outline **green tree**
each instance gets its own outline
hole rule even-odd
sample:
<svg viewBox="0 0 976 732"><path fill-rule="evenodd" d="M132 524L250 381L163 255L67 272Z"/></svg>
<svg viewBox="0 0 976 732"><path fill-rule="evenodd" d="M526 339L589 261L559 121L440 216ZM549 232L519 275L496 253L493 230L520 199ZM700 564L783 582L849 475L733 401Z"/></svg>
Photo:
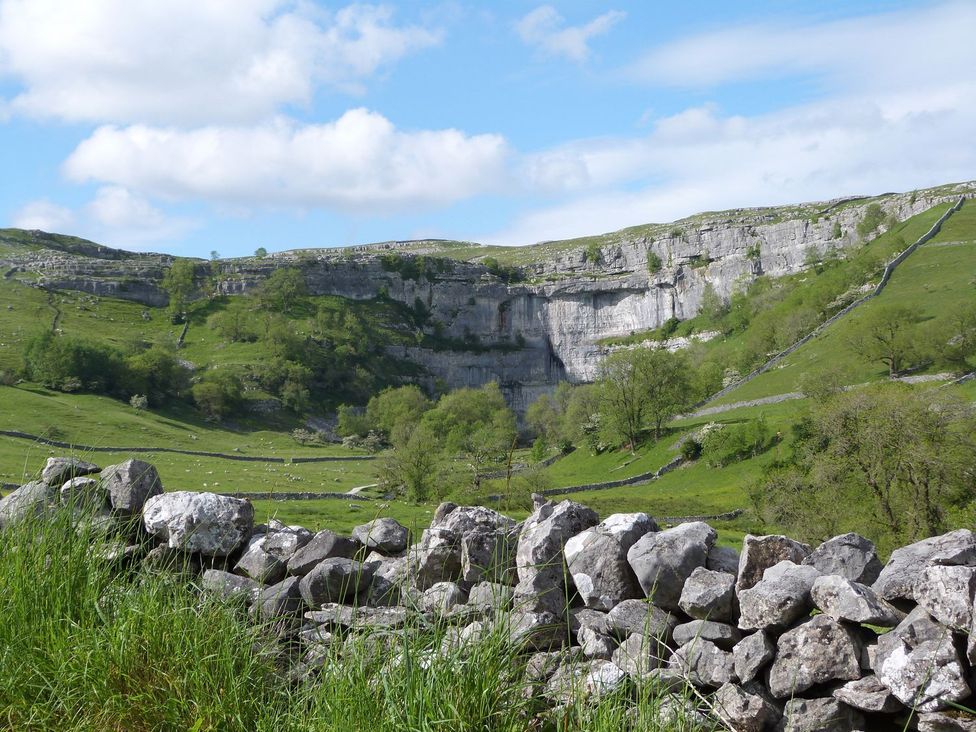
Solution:
<svg viewBox="0 0 976 732"><path fill-rule="evenodd" d="M877 230L884 220L884 212L879 203L871 203L866 207L865 212L861 220L857 226L857 232L862 239L865 239Z"/></svg>
<svg viewBox="0 0 976 732"><path fill-rule="evenodd" d="M868 388L840 393L816 404L795 431L790 458L775 465L750 493L765 519L786 526L803 538L814 542L845 531L858 530L876 541L883 552L947 530L951 517L973 508L973 477L976 472L976 420L967 405L944 391L919 391L899 383L882 383Z"/></svg>
<svg viewBox="0 0 976 732"><path fill-rule="evenodd" d="M649 273L653 275L661 271L663 267L663 262L660 256L655 252L648 250L647 255L647 268Z"/></svg>
<svg viewBox="0 0 976 732"><path fill-rule="evenodd" d="M831 234L831 238L835 240L839 239L843 236L843 232L839 221L835 221L832 228Z"/></svg>
<svg viewBox="0 0 976 732"><path fill-rule="evenodd" d="M237 375L226 369L217 369L206 372L192 387L192 394L197 407L209 419L218 421L234 413L240 406L242 402L242 388L240 379Z"/></svg>
<svg viewBox="0 0 976 732"><path fill-rule="evenodd" d="M296 268L281 268L273 271L261 286L259 292L259 296L262 306L270 310L283 313L288 312L300 298L307 295L307 284L301 271Z"/></svg>
<svg viewBox="0 0 976 732"><path fill-rule="evenodd" d="M699 310L699 314L714 322L723 316L727 310L726 304L718 294L711 282L706 282L702 294L701 302Z"/></svg>
<svg viewBox="0 0 976 732"><path fill-rule="evenodd" d="M210 258L213 262L220 259L220 253L216 250L211 250L210 254Z"/></svg>
<svg viewBox="0 0 976 732"><path fill-rule="evenodd" d="M423 425L419 425L408 434L401 435L397 444L382 460L380 467L381 481L402 493L415 502L425 502L442 498L445 492L449 472L448 463L433 434Z"/></svg>
<svg viewBox="0 0 976 732"><path fill-rule="evenodd" d="M932 338L932 347L942 361L954 369L961 372L971 370L976 366L976 301L953 309L934 332Z"/></svg>
<svg viewBox="0 0 976 732"><path fill-rule="evenodd" d="M858 323L852 344L863 356L872 361L880 361L888 367L889 376L895 376L914 358L918 356L917 324L922 320L916 310L902 305L886 305L870 310Z"/></svg>
<svg viewBox="0 0 976 732"><path fill-rule="evenodd" d="M171 351L159 345L155 345L145 350L127 357L126 390L130 393L144 394L152 406L162 406L173 400L182 398L189 385L189 375L187 370Z"/></svg>
<svg viewBox="0 0 976 732"><path fill-rule="evenodd" d="M421 419L424 413L430 409L433 404L415 384L398 387L385 389L370 399L367 406L366 415L369 428L381 432L389 441L402 444L406 435L412 432Z"/></svg>
<svg viewBox="0 0 976 732"><path fill-rule="evenodd" d="M185 316L188 299L195 287L195 266L191 259L175 259L163 276L162 286L169 298L169 309L174 318L181 320Z"/></svg>
<svg viewBox="0 0 976 732"><path fill-rule="evenodd" d="M258 258L262 258L266 257L268 253L266 247L259 247L254 251L254 256Z"/></svg>

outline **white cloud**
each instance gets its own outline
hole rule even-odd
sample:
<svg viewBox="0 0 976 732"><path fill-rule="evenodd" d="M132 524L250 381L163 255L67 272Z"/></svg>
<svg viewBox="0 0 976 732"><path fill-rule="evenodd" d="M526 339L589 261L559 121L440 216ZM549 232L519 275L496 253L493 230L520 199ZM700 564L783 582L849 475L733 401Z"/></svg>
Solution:
<svg viewBox="0 0 976 732"><path fill-rule="evenodd" d="M562 56L577 62L584 62L590 55L589 43L592 38L605 34L627 15L621 11L611 10L580 26L565 26L565 20L553 6L543 5L531 11L517 22L515 28L517 33L524 43L552 56Z"/></svg>
<svg viewBox="0 0 976 732"><path fill-rule="evenodd" d="M497 135L467 135L454 129L402 132L380 114L356 108L330 124L299 124L283 119L255 127L206 127L188 131L147 126L101 127L80 144L64 164L64 173L72 180L122 186L149 196L179 199L200 198L214 203L249 206L321 207L347 212L387 213L416 206L436 206L502 188L508 154L505 140Z"/></svg>
<svg viewBox="0 0 976 732"><path fill-rule="evenodd" d="M92 220L103 226L119 229L133 229L138 228L159 229L165 222L165 216L162 211L151 205L149 201L123 188L111 186L98 189L95 198L87 205L87 211Z"/></svg>
<svg viewBox="0 0 976 732"><path fill-rule="evenodd" d="M10 101L10 110L28 115L86 121L169 123L236 122L264 118L284 105L309 103L319 83L353 92L360 91L365 80L410 53L440 42L441 32L418 26L396 24L390 7L353 4L330 15L306 3L263 0L88 0L79 3L60 0L0 0L0 73L20 82L24 89Z"/></svg>
<svg viewBox="0 0 976 732"><path fill-rule="evenodd" d="M73 212L68 208L53 203L46 199L40 199L28 203L15 213L12 220L13 227L31 230L40 230L48 232L66 232L73 226L75 219Z"/></svg>

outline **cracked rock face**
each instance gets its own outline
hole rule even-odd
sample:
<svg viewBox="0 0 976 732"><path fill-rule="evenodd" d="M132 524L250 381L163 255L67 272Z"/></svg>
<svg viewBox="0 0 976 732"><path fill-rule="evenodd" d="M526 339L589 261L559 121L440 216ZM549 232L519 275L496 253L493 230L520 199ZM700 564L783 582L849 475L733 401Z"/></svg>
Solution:
<svg viewBox="0 0 976 732"><path fill-rule="evenodd" d="M704 566L717 538L717 531L703 522L689 522L664 531L646 534L630 547L627 553L627 559L645 594L656 605L667 610L678 610L680 598L686 581L696 568Z"/></svg>
<svg viewBox="0 0 976 732"><path fill-rule="evenodd" d="M354 560L343 558L331 558L323 561L300 580L300 591L303 599L309 607L315 608L327 603L334 603L352 601L362 592L368 588L373 576L372 566Z"/></svg>
<svg viewBox="0 0 976 732"><path fill-rule="evenodd" d="M173 492L149 497L143 509L143 523L148 533L164 540L169 547L214 556L227 556L247 541L253 528L254 509L249 501L210 493Z"/></svg>
<svg viewBox="0 0 976 732"><path fill-rule="evenodd" d="M122 463L106 467L100 474L100 480L108 491L113 511L122 515L138 515L148 500L163 493L163 487L155 467L141 460L131 459Z"/></svg>
<svg viewBox="0 0 976 732"><path fill-rule="evenodd" d="M316 533L304 546L297 548L287 561L287 571L289 575L303 576L323 560L335 557L352 558L361 545L358 541L341 536L330 530L326 529Z"/></svg>
<svg viewBox="0 0 976 732"><path fill-rule="evenodd" d="M658 530L658 526L646 513L613 514L595 527L585 530L569 539L564 546L565 558L576 588L587 607L602 610L609 610L623 600L641 597L643 593L635 575L627 561L627 552L639 538L647 534Z"/></svg>
<svg viewBox="0 0 976 732"><path fill-rule="evenodd" d="M815 699L791 699L786 703L783 715L782 728L784 732L847 732L864 729L865 720L860 712L833 698L817 698Z"/></svg>
<svg viewBox="0 0 976 732"><path fill-rule="evenodd" d="M732 622L735 618L736 603L735 588L736 576L730 573L713 571L702 567L697 567L685 582L679 602L680 609L693 618L721 622Z"/></svg>
<svg viewBox="0 0 976 732"><path fill-rule="evenodd" d="M740 686L730 683L725 683L713 696L711 701L716 713L721 720L738 732L760 732L772 726L779 718L779 713L775 708L759 695L749 693Z"/></svg>
<svg viewBox="0 0 976 732"><path fill-rule="evenodd" d="M817 568L823 575L838 575L852 582L869 585L876 581L883 567L877 555L875 545L867 539L855 533L848 533L831 538L817 547L802 563Z"/></svg>
<svg viewBox="0 0 976 732"><path fill-rule="evenodd" d="M876 594L871 588L836 575L818 577L811 588L811 595L814 605L824 613L838 620L888 627L894 627L903 619L904 615Z"/></svg>
<svg viewBox="0 0 976 732"><path fill-rule="evenodd" d="M85 476L99 472L100 468L95 464L72 457L49 457L41 473L41 481L52 487L57 487L62 485L67 481L73 478Z"/></svg>
<svg viewBox="0 0 976 732"><path fill-rule="evenodd" d="M970 693L961 660L950 631L934 622L923 608L917 608L894 629L879 638L875 654L874 669L879 680L904 705L926 713L948 709L950 702L958 702L966 698Z"/></svg>
<svg viewBox="0 0 976 732"><path fill-rule="evenodd" d="M916 602L941 624L962 632L968 632L973 622L973 604L976 593L976 567L936 565L926 568L917 579L913 589Z"/></svg>
<svg viewBox="0 0 976 732"><path fill-rule="evenodd" d="M38 514L45 510L54 497L56 491L42 481L34 481L23 485L16 489L0 500L0 529L8 526L29 516Z"/></svg>
<svg viewBox="0 0 976 732"><path fill-rule="evenodd" d="M357 526L353 529L352 537L368 549L375 549L387 555L398 554L406 549L408 540L408 530L392 518L379 518L362 525Z"/></svg>
<svg viewBox="0 0 976 732"><path fill-rule="evenodd" d="M811 553L809 546L780 535L755 536L748 533L743 542L743 549L740 555L737 577L736 591L740 593L751 588L761 580L766 570L783 561L799 564Z"/></svg>
<svg viewBox="0 0 976 732"><path fill-rule="evenodd" d="M890 601L901 600L913 600L915 583L925 569L934 565L957 566L976 566L976 535L968 529L960 529L940 536L929 538L895 550L873 585L873 589L883 598Z"/></svg>
<svg viewBox="0 0 976 732"><path fill-rule="evenodd" d="M870 675L858 680L851 681L833 691L833 697L850 706L863 711L875 713L893 713L902 708L900 703L875 675Z"/></svg>
<svg viewBox="0 0 976 732"><path fill-rule="evenodd" d="M766 667L775 657L776 645L770 637L763 631L758 631L738 642L733 649L733 658L736 675L742 683L747 683L756 678L760 671Z"/></svg>
<svg viewBox="0 0 976 732"><path fill-rule="evenodd" d="M776 656L769 670L768 681L769 690L777 698L786 698L801 694L814 685L837 681L857 680L861 677L860 660L863 650L860 639L851 628L825 615L817 615L783 634L778 641Z"/></svg>
<svg viewBox="0 0 976 732"><path fill-rule="evenodd" d="M694 685L717 688L726 683L737 681L732 654L721 649L709 640L695 639L678 648L670 658L669 668L682 674Z"/></svg>
<svg viewBox="0 0 976 732"><path fill-rule="evenodd" d="M752 587L739 593L740 614L739 619L739 629L748 630L775 628L785 628L809 612L812 607L810 592L819 574L813 567L803 566L786 561L767 569L763 579Z"/></svg>

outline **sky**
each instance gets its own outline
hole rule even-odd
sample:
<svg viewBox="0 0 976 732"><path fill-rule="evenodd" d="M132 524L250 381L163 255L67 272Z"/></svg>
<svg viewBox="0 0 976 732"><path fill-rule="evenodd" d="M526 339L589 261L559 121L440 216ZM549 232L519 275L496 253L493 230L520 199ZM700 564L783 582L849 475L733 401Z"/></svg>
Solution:
<svg viewBox="0 0 976 732"><path fill-rule="evenodd" d="M354 4L282 0L0 0L0 225L78 235L120 248L197 256L242 256L262 247L269 251L421 238L443 238L516 245L604 232L642 223L669 221L701 211L907 190L976 178L976 1L792 0L645 2L414 2Z"/></svg>

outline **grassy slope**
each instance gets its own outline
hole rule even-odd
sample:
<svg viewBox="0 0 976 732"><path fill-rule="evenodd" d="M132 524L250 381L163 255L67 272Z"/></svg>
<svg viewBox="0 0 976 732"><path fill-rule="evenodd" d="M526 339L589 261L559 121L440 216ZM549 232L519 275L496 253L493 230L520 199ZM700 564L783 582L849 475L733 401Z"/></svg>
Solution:
<svg viewBox="0 0 976 732"><path fill-rule="evenodd" d="M882 378L887 374L883 364L869 362L859 356L850 343L859 321L874 310L889 304L905 305L918 309L926 320L934 325L953 311L954 306L976 297L974 274L976 270L976 203L970 202L950 218L947 226L932 241L921 247L899 266L882 294L831 326L822 335L805 345L768 372L717 400L716 404L729 403L794 391L804 373L816 374L834 370L843 373L848 383L860 383Z"/></svg>

